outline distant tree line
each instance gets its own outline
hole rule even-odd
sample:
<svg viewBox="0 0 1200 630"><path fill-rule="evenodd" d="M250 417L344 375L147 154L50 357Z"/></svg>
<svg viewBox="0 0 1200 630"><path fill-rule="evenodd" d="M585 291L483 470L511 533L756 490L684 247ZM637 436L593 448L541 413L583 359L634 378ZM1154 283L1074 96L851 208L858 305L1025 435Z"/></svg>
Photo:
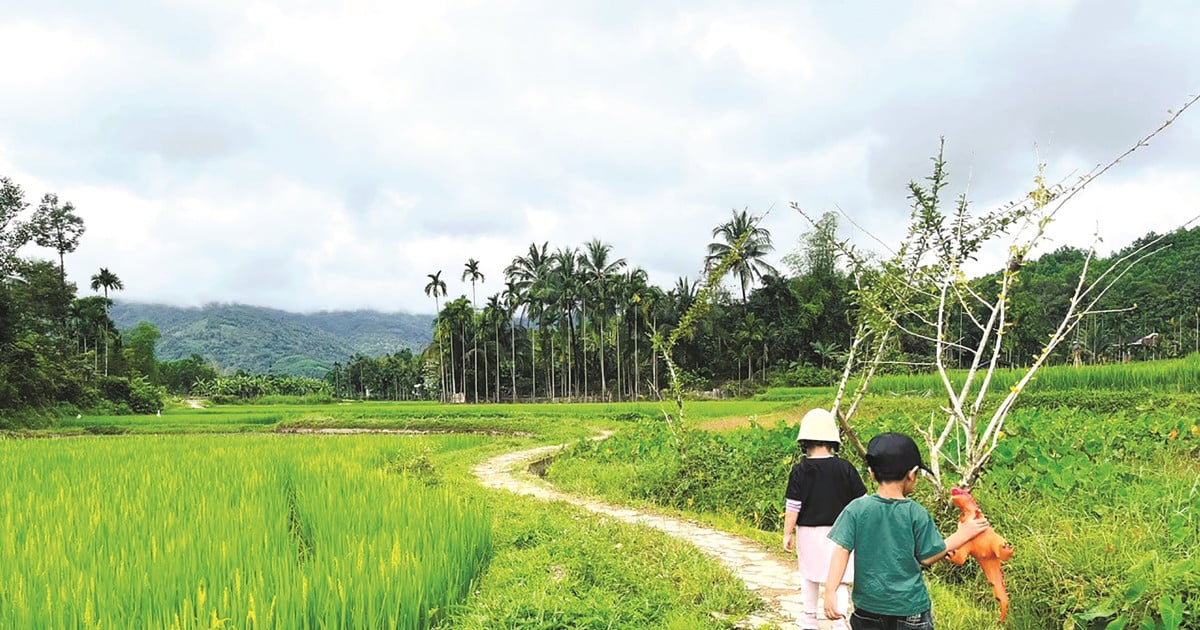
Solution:
<svg viewBox="0 0 1200 630"><path fill-rule="evenodd" d="M533 243L506 266L502 289L477 303L475 289L487 282L473 257L465 263L461 280L472 292L443 302L448 293L442 270L429 274L425 292L437 306L433 342L401 373L396 371L386 397L423 397L461 401L626 400L653 397L666 385L662 364L650 351L650 336L670 332L695 298L696 285L682 277L668 290L649 284L644 270L614 256L609 245L594 239L577 248ZM854 282L840 266L836 246L837 216L826 213L783 260L787 270L779 271L764 260L773 247L771 236L747 211L735 211L729 220L715 227L705 262L720 260L736 242L743 243L730 274L736 291L718 291L713 307L675 348L675 357L691 390L725 389L744 393L769 385L829 385L851 338L849 303ZM1200 227L1167 235L1168 248L1143 261L1107 295L1102 306L1115 309L1137 304L1132 312L1116 312L1090 317L1051 362L1097 363L1172 357L1200 351ZM1012 334L1007 336L1001 365L1023 366L1043 347L1045 338L1064 313L1085 257L1084 249L1064 247L1025 264L1021 281L1035 286L1017 296L1011 305ZM918 371L931 362L933 347L908 339L889 349L887 372ZM1093 260L1093 274L1156 235L1150 233L1109 257ZM969 345L970 326L955 320L949 330ZM344 365L329 376L342 384L353 381ZM1000 271L975 279L980 286L995 282ZM361 396L362 384L338 390ZM355 367L349 373L374 373ZM359 357L352 366L371 359Z"/></svg>
<svg viewBox="0 0 1200 630"><path fill-rule="evenodd" d="M222 375L200 355L163 363L154 354L160 332L149 322L118 332L109 316L111 293L125 288L117 274L105 267L92 274L87 297L66 280L65 262L86 231L72 204L49 192L32 209L20 185L0 177L0 425L17 425L79 410L113 413L157 411L166 393L246 397L277 395L399 400L423 399L477 401L653 399L665 385L664 366L651 350L651 337L670 333L696 298L696 285L683 276L668 289L649 284L645 270L613 254L611 246L595 238L579 247L532 243L506 265L500 291L478 295L488 284L477 259L468 258L460 275L462 294L452 300L441 270L429 275L425 290L437 308L432 343L418 354L407 350L381 357L357 355L336 364L323 381L247 374ZM777 269L765 260L774 248L771 235L748 210L735 211L714 229L703 260L711 265L736 249L730 286L718 291L712 307L673 349L689 389L745 392L770 385L821 385L830 383L851 336L849 297L855 287L836 256L837 216L825 214L782 260L786 269ZM1169 248L1138 265L1106 298L1113 309L1138 304L1134 311L1102 315L1083 322L1075 339L1054 360L1093 363L1178 356L1200 350L1200 227L1169 234ZM1040 349L1048 328L1063 313L1085 252L1066 246L1026 264L1021 281L1036 285L1011 304L1013 328L1004 348L1004 363L1019 366ZM910 340L891 349L896 372L928 360L931 349ZM20 257L17 250L31 243L55 252L52 261ZM1154 236L1147 234L1114 257ZM975 280L994 283L996 274ZM1113 258L1093 261L1102 268Z"/></svg>

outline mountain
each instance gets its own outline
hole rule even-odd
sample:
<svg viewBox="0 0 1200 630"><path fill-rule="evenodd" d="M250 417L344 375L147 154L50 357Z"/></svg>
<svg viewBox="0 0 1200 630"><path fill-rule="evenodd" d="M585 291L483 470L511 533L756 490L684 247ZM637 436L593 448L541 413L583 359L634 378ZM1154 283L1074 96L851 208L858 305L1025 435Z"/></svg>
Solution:
<svg viewBox="0 0 1200 630"><path fill-rule="evenodd" d="M245 370L256 373L272 373L323 377L335 362L344 361L353 355L380 356L408 348L417 353L431 341L432 316L370 311L328 311L313 313L299 313L239 304L210 304L200 307L182 307L121 301L116 301L110 314L118 329L128 329L143 321L152 323L162 333L156 351L160 360L174 360L198 354L225 371Z"/></svg>

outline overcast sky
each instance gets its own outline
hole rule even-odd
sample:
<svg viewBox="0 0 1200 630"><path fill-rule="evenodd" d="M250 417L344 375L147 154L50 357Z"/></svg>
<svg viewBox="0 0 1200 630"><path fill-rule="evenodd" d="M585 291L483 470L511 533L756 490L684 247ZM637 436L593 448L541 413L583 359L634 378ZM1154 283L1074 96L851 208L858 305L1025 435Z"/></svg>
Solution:
<svg viewBox="0 0 1200 630"><path fill-rule="evenodd" d="M48 190L75 204L88 229L77 252L67 256L68 274L83 288L101 265L124 280L123 299L192 305L221 300L305 311L364 308L432 313L425 275L441 269L452 298L471 291L459 278L468 257L480 259L486 279L479 298L501 290L504 267L534 241L560 248L599 238L663 287L698 274L712 229L738 208L764 213L780 256L794 249L807 224L787 206L794 201L817 213L838 208L889 243L899 236L908 213L905 182L925 176L941 135L946 137L953 192L967 188L979 210L1025 194L1041 159L1054 180L1116 156L1200 90L1200 5L1192 0L1133 2L1008 1L883 3L721 2L247 2L236 0L127 1L0 2L0 173L22 185L33 204ZM1060 217L1049 246L1087 246L1098 229L1108 250L1151 230L1166 231L1200 213L1200 109L1198 105L1152 144L1078 196ZM867 236L843 222L844 234L869 246Z"/></svg>

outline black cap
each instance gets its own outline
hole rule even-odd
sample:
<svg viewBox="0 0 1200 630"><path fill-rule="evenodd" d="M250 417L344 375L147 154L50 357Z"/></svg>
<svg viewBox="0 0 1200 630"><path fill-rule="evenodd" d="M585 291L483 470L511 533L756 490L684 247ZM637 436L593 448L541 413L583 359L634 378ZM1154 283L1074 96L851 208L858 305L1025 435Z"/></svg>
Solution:
<svg viewBox="0 0 1200 630"><path fill-rule="evenodd" d="M909 436L899 433L882 433L871 439L868 445L865 460L868 466L877 473L888 474L905 474L914 468L919 468L931 472L922 462L920 451L916 444Z"/></svg>

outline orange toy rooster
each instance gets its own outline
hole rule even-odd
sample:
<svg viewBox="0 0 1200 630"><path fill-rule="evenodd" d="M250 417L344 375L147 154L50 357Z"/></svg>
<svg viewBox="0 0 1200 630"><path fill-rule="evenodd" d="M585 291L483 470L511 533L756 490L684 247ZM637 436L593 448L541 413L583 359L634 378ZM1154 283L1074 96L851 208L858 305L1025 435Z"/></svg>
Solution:
<svg viewBox="0 0 1200 630"><path fill-rule="evenodd" d="M949 553L946 558L957 565L965 564L968 555L974 557L982 568L987 579L992 585L994 593L1000 604L1000 622L1005 621L1009 602L1005 587L1001 563L1010 559L1015 551L1013 545L993 530L989 528L961 547ZM951 500L961 511L960 522L983 516L982 512L969 491L956 487L951 490Z"/></svg>

